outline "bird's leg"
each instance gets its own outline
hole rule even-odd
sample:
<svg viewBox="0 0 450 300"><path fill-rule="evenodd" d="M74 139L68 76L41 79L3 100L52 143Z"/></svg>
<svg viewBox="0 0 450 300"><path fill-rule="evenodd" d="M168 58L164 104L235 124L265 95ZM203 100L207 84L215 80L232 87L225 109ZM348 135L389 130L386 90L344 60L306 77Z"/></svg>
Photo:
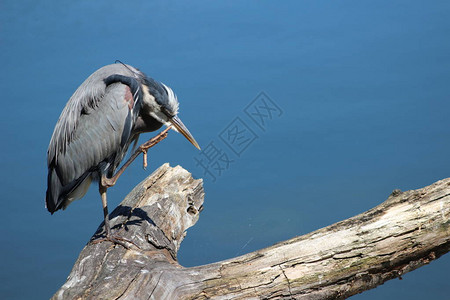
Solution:
<svg viewBox="0 0 450 300"><path fill-rule="evenodd" d="M104 216L105 231L107 237L111 235L111 230L109 222L109 216L107 204L107 188L101 185L100 186L99 191L100 191L102 203L103 210Z"/></svg>
<svg viewBox="0 0 450 300"><path fill-rule="evenodd" d="M144 170L147 165L147 153L148 149L154 146L161 141L167 137L168 133L172 126L168 126L168 127L157 135L141 145L138 148L122 166L116 173L113 177L109 178L102 176L101 180L101 184L106 187L110 187L114 186L118 179L129 165L137 158L142 151L144 154Z"/></svg>
<svg viewBox="0 0 450 300"><path fill-rule="evenodd" d="M102 184L102 179L99 185L99 189L101 196L103 210L104 216L104 221L105 231L106 237L104 238L93 241L92 243L98 243L104 241L109 241L113 243L113 244L117 244L122 245L125 249L130 249L129 245L126 243L128 243L132 244L138 248L139 248L136 244L129 240L112 234L111 228L110 226L108 209L107 204L107 187L103 185Z"/></svg>
<svg viewBox="0 0 450 300"><path fill-rule="evenodd" d="M127 249L130 249L127 243L132 244L139 248L136 244L131 241L121 237L112 234L110 225L109 221L109 217L107 203L107 188L114 186L118 179L129 165L135 160L138 155L142 152L144 153L144 169L147 165L147 150L166 138L171 125L164 130L156 136L152 138L140 146L139 147L116 173L113 177L109 178L104 175L101 176L99 184L99 190L101 195L104 218L105 229L106 237L103 239L96 240L91 243L96 243L107 240L113 243L121 245Z"/></svg>

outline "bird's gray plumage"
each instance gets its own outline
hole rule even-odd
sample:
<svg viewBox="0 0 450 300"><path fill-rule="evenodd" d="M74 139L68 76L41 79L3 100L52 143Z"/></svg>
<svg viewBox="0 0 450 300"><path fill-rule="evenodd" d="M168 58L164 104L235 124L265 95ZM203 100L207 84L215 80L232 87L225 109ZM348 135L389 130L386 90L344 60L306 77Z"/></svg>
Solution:
<svg viewBox="0 0 450 300"><path fill-rule="evenodd" d="M104 80L111 75L115 74L133 77L137 75L144 76L140 71L131 66L126 67L121 64L113 64L101 68L88 77L76 91L69 100L62 112L53 133L48 150L48 165L53 158L58 156L58 153L63 152L70 141L78 125L82 113L89 113L97 108L98 104L102 99L105 93L106 87Z"/></svg>
<svg viewBox="0 0 450 300"><path fill-rule="evenodd" d="M99 69L86 79L69 100L62 112L54 130L48 149L48 186L46 198L47 209L52 213L60 208L64 208L72 201L83 196L91 180L96 179L101 175L112 176L114 171L119 165L132 141L138 138L139 133L153 131L159 128L178 112L178 101L172 90L163 84L153 80L132 66L120 64L112 64Z"/></svg>

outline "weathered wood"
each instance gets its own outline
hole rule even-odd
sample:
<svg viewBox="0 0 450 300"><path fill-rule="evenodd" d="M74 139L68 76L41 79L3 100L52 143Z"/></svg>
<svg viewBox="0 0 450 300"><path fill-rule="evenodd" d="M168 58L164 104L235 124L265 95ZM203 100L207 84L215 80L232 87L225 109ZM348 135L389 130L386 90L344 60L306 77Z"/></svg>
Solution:
<svg viewBox="0 0 450 300"><path fill-rule="evenodd" d="M329 299L344 298L372 288L428 263L449 251L450 247L450 178L439 181L422 189L404 192L394 191L385 202L367 212L300 237L294 238L261 250L231 259L199 267L185 268L176 263L176 255L187 229L195 224L202 208L204 193L201 180L194 180L190 174L179 166L172 168L166 163L136 187L112 214L112 227L122 236L135 242L140 249L127 250L121 246L114 246L110 242L90 243L83 249L66 282L52 299L280 299ZM100 227L93 239L99 238L102 232Z"/></svg>

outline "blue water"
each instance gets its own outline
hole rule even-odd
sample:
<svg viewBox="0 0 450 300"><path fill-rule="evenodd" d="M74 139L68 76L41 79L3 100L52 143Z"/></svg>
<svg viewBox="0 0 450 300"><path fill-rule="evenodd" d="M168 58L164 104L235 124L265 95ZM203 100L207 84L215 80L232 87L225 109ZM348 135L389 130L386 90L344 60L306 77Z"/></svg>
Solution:
<svg viewBox="0 0 450 300"><path fill-rule="evenodd" d="M178 256L184 266L204 264L243 254L322 227L362 212L382 202L395 187L404 190L419 188L450 176L450 4L446 1L313 1L271 2L261 1L221 2L193 1L185 2L115 1L3 1L0 5L1 86L3 107L0 111L0 124L2 140L0 186L2 195L0 293L4 299L48 299L64 282L78 254L102 220L101 204L96 188L91 188L86 197L52 216L44 208L46 181L46 150L55 124L67 100L82 81L95 70L118 59L135 66L175 89L181 104L181 118L203 147L212 151L201 154L179 135L173 134L150 153L150 166L146 172L136 162L109 193L110 207L116 206L133 187L164 162L185 167L197 177L205 178L205 208L198 223L190 229ZM359 299L444 299L450 292L448 281L450 259L447 255L429 265L354 298ZM273 110L261 108L263 126L245 113L261 106L260 92L266 92L266 102ZM209 167L209 174L197 162L202 159ZM214 163L205 158L216 152Z"/></svg>

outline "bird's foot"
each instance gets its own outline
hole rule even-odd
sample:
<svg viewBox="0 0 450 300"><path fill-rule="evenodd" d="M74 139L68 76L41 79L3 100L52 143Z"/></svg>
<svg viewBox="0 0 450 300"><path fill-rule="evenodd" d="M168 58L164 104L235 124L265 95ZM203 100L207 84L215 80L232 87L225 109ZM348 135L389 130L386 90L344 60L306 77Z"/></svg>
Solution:
<svg viewBox="0 0 450 300"><path fill-rule="evenodd" d="M143 150L147 150L160 142L167 137L168 133L172 126L171 125L169 126L157 135L141 145L140 146L141 151Z"/></svg>
<svg viewBox="0 0 450 300"><path fill-rule="evenodd" d="M143 144L139 146L139 150L143 153L143 169L145 170L148 164L147 163L147 153L148 149L154 146L161 141L167 137L168 133L168 132L171 128L171 126L168 126L166 129L161 132L156 136L152 138Z"/></svg>
<svg viewBox="0 0 450 300"><path fill-rule="evenodd" d="M130 240L127 239L116 235L110 234L105 237L91 241L92 244L96 244L101 242L105 242L106 241L111 242L114 244L120 245L129 250L131 249L130 245L134 245L136 248L140 249L140 247Z"/></svg>

